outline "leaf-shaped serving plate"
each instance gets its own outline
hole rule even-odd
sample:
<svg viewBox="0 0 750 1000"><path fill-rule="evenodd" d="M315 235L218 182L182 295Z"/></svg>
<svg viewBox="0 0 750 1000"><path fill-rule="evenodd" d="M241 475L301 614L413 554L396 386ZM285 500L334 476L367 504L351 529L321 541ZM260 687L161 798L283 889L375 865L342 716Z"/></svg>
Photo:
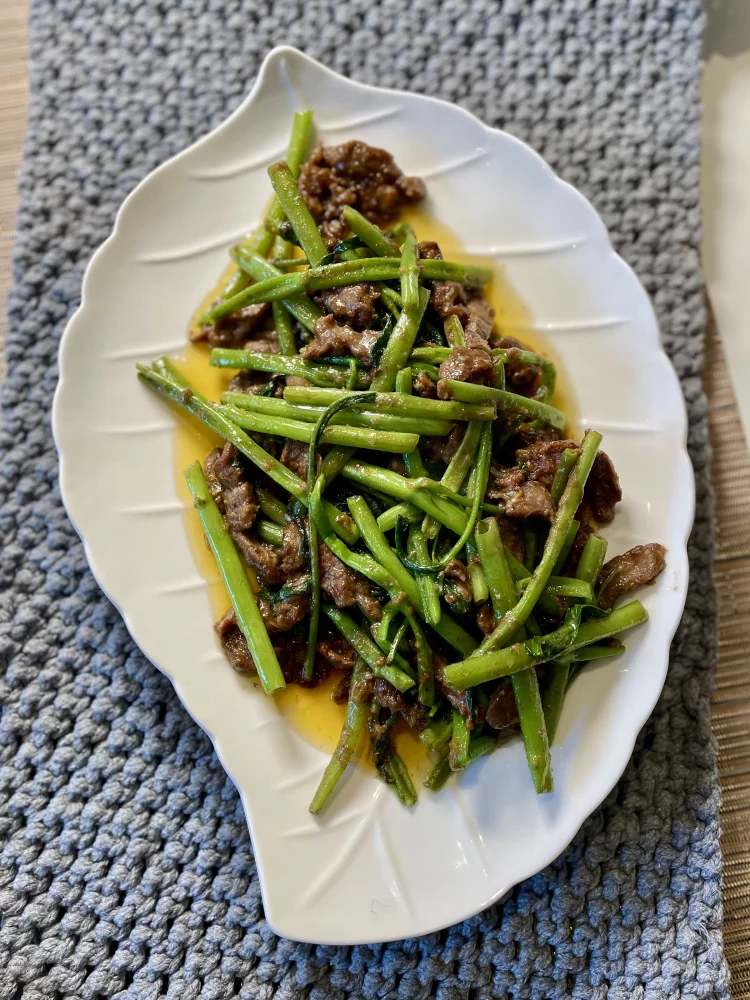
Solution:
<svg viewBox="0 0 750 1000"><path fill-rule="evenodd" d="M170 677L189 712L211 737L222 762L241 793L252 835L268 921L279 934L320 943L374 942L422 934L471 916L555 859L618 780L665 680L670 643L685 601L688 573L686 542L693 514L693 477L685 449L686 416L677 378L660 345L655 315L637 278L614 252L595 209L524 144L456 107L421 96L377 89L345 80L292 48L276 48L266 59L252 93L221 127L152 173L123 204L112 235L94 256L85 277L82 304L63 336L54 420L65 506L84 540L91 568L147 657ZM172 412L135 380L134 363L183 348L189 316L224 266L228 246L256 223L268 198L267 166L283 155L293 110L313 108L319 135L329 143L356 138L391 150L404 171L428 180L429 212L458 235L467 251L495 259L567 370L582 427L599 428L622 481L625 498L608 536L612 554L644 541L660 541L669 548L668 568L643 597L651 622L627 637L627 653L616 661L588 669L570 690L553 750L556 793L536 797L519 740L476 765L436 796L423 790L416 808L406 809L366 770L353 771L322 818L312 817L307 810L326 758L287 725L275 705L226 664L214 638L207 586L187 545L183 501L176 485Z"/></svg>

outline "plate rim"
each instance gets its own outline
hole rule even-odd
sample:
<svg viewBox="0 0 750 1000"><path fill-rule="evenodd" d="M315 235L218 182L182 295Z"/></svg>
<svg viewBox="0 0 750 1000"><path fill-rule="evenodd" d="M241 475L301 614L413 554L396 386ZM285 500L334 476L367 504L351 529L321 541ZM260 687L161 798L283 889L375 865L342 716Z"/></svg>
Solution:
<svg viewBox="0 0 750 1000"><path fill-rule="evenodd" d="M424 94L361 83L336 72L295 47L280 45L270 50L263 60L252 88L233 111L209 132L149 172L126 196L117 211L111 232L91 256L83 276L80 304L68 320L58 348L59 375L52 402L51 427L59 463L58 479L63 506L71 523L82 542L88 565L99 587L118 612L132 640L147 660L169 679L184 709L208 737L224 770L239 792L251 840L253 836L248 797L235 778L222 750L221 736L213 733L203 725L189 705L176 677L149 656L134 634L134 624L105 581L112 574L97 558L86 537L85 511L76 508L74 491L66 485L66 461L61 441L66 383L66 354L71 350L76 326L87 309L87 295L100 258L116 240L123 215L147 185L175 164L209 143L236 119L241 117L263 89L270 69L276 61L291 58L312 64L318 71L363 91L420 101L457 112L485 133L501 135L531 155L555 183L566 189L567 195L585 203L592 219L604 237L609 254L629 275L631 282L639 288L643 304L647 304L657 338L652 346L666 361L679 389L680 413L679 460L687 472L684 484L687 488L683 504L684 530L680 533L681 551L687 570L681 581L678 607L659 666L659 683L652 698L644 699L631 733L620 734L618 747L622 747L622 767L615 767L613 781L600 784L594 801L586 811L572 836L561 844L556 841L549 851L541 852L546 859L543 864L533 861L518 877L494 891L482 903L456 916L452 923L460 923L497 902L515 886L543 870L566 850L580 828L601 805L621 778L631 758L636 740L652 713L666 682L671 644L681 621L689 586L688 541L695 517L695 480L687 446L689 425L687 409L681 382L663 345L659 324L651 299L634 270L615 250L604 222L594 206L578 189L561 178L535 149L506 130L493 128L459 105ZM263 864L253 845L266 919L275 933L288 937L288 933L277 927L272 914L274 907L262 872ZM353 945L374 943L372 936L352 936L343 941L307 937L296 934L291 939L311 944ZM409 936L419 936L439 930L448 925L442 922L414 930ZM377 939L383 942L403 939L403 934L385 935Z"/></svg>

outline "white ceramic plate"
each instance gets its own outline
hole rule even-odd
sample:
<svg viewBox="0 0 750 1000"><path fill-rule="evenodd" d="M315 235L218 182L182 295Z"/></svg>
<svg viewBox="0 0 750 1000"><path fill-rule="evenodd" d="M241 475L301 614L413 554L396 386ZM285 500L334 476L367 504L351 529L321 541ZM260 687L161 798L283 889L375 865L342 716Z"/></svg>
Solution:
<svg viewBox="0 0 750 1000"><path fill-rule="evenodd" d="M82 304L63 336L53 422L66 509L84 540L91 568L147 657L170 677L187 709L213 739L221 761L240 790L251 830L268 921L281 936L321 943L375 942L428 933L476 913L555 859L618 780L665 680L670 642L684 606L688 574L686 544L693 513L693 475L685 449L686 417L677 378L661 348L655 317L643 288L611 247L602 223L588 201L557 178L539 157L516 138L488 128L458 107L417 95L375 89L345 80L292 48L271 51L247 100L220 128L152 173L121 206L113 234L93 257L84 281ZM668 569L642 596L652 621L627 638L628 652L616 662L587 670L567 698L553 752L556 793L535 796L520 741L479 763L436 797L423 791L416 809L405 810L377 780L361 771L352 772L333 805L319 820L307 811L326 758L288 728L271 700L260 696L226 664L215 642L206 586L189 553L174 471L172 414L135 379L134 363L183 348L188 318L225 263L227 247L256 223L269 194L265 168L283 154L293 110L312 107L320 134L328 143L357 138L391 150L404 171L427 179L431 212L461 237L466 248L497 260L564 362L579 406L580 424L602 430L626 495L609 535L611 554L641 542L658 541L669 547Z"/></svg>

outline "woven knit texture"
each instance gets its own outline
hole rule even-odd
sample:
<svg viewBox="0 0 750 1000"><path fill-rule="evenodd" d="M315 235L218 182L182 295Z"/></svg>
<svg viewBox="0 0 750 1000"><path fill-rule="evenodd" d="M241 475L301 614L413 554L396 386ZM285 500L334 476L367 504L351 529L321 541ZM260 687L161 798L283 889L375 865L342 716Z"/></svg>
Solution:
<svg viewBox="0 0 750 1000"><path fill-rule="evenodd" d="M81 998L294 1000L554 998L722 998L728 995L722 947L717 779L709 716L716 629L705 405L701 387L704 315L699 260L699 130L700 0L411 0L350 0L346 3L246 0L34 0L32 14L32 96L23 172L3 402L0 537L0 704L0 1000ZM60 501L49 416L60 336L79 299L84 265L111 228L118 203L150 170L218 124L249 90L264 53L281 42L293 44L355 79L440 96L527 140L591 199L651 295L687 400L698 501L686 613L674 643L667 686L620 783L559 859L486 912L440 934L389 945L341 948L305 946L275 937L265 921L251 847L238 795L202 733L180 705L169 683L135 648L118 614L98 589Z"/></svg>

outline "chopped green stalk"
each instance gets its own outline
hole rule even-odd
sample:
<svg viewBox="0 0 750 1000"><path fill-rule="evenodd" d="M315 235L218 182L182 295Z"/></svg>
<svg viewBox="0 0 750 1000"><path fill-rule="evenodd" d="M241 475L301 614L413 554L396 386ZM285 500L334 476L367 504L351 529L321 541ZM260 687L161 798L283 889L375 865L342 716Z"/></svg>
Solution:
<svg viewBox="0 0 750 1000"><path fill-rule="evenodd" d="M465 479L475 462L483 426L479 422L471 421L465 431L464 436L457 450L440 481L440 485L455 492L459 491ZM439 525L433 520L426 518L422 526L422 531L428 539L436 537Z"/></svg>
<svg viewBox="0 0 750 1000"><path fill-rule="evenodd" d="M158 363L160 372L137 364L139 378L147 385L189 412L225 440L230 442L244 455L274 481L301 502L307 505L307 492L305 483L253 440L213 404L188 384L167 358L161 358ZM358 538L358 532L349 526L350 519L324 501L331 517L334 531L348 544L354 544Z"/></svg>
<svg viewBox="0 0 750 1000"><path fill-rule="evenodd" d="M520 580L528 578L529 574L528 568L507 549L504 549L506 559L511 575L516 582Z"/></svg>
<svg viewBox="0 0 750 1000"><path fill-rule="evenodd" d="M282 208L294 231L308 259L313 266L318 266L327 255L327 250L316 224L300 193L293 173L285 162L273 164L268 170L273 186Z"/></svg>
<svg viewBox="0 0 750 1000"><path fill-rule="evenodd" d="M448 379L440 383L453 399L474 404L494 404L502 411L522 414L535 420L540 420L556 429L563 430L568 422L564 412L536 399L526 397L491 387Z"/></svg>
<svg viewBox="0 0 750 1000"><path fill-rule="evenodd" d="M264 255L268 253L273 243L273 232L283 220L283 211L275 194L270 202L263 220L253 233L241 242L241 246L250 253ZM312 125L312 112L295 112L287 154L287 163L295 178L298 176L306 151ZM219 300L229 298L246 288L248 282L245 274L238 272L230 277L219 292ZM204 316L202 322L212 322Z"/></svg>
<svg viewBox="0 0 750 1000"><path fill-rule="evenodd" d="M445 680L459 689L470 687L524 670L543 662L545 658L534 657L527 649L524 643L517 643L509 647L485 654L479 652L467 659L445 667ZM646 621L648 616L644 607L639 601L633 601L614 610L605 617L590 620L581 625L574 642L570 646L567 653L601 641ZM557 633L553 632L546 638L554 640Z"/></svg>
<svg viewBox="0 0 750 1000"><path fill-rule="evenodd" d="M387 666L385 656L364 629L360 628L348 614L332 605L322 605L322 611L339 630L375 675L386 680L400 691L405 692L414 686L414 680L400 668L394 665Z"/></svg>
<svg viewBox="0 0 750 1000"><path fill-rule="evenodd" d="M524 548L524 566L529 572L533 572L536 566L537 562L538 532L533 524L524 524L521 529L523 538Z"/></svg>
<svg viewBox="0 0 750 1000"><path fill-rule="evenodd" d="M473 602L476 604L483 604L489 597L489 592L488 587L475 541L470 538L466 544L466 560L472 592Z"/></svg>
<svg viewBox="0 0 750 1000"><path fill-rule="evenodd" d="M256 522L255 527L259 538L263 541L278 547L282 546L283 540L283 528L279 525L270 521L262 520Z"/></svg>
<svg viewBox="0 0 750 1000"><path fill-rule="evenodd" d="M321 310L304 292L280 300L285 309L306 329L313 333L315 320L323 315ZM283 273L262 257L245 252L241 247L235 247L232 256L242 271L259 282L278 276Z"/></svg>
<svg viewBox="0 0 750 1000"><path fill-rule="evenodd" d="M431 573L416 573L416 580L424 615L425 621L434 627L440 622L442 613L439 596L437 577ZM429 560L429 556L427 544L423 534L414 524L410 529L409 540L409 553L415 563L426 564Z"/></svg>
<svg viewBox="0 0 750 1000"><path fill-rule="evenodd" d="M417 802L417 793L407 769L402 760L395 750L392 750L384 766L385 771L389 779L389 786L392 787L402 805L411 806Z"/></svg>
<svg viewBox="0 0 750 1000"><path fill-rule="evenodd" d="M393 257L399 255L399 246L376 225L370 222L359 212L350 206L346 206L342 212L343 218L353 233L357 236L379 257Z"/></svg>
<svg viewBox="0 0 750 1000"><path fill-rule="evenodd" d="M322 443L396 453L402 453L414 450L417 446L419 439L418 434L407 434L395 431L376 430L371 428L350 426L346 424L336 424L326 428L323 434ZM302 442L311 442L315 425L305 422L228 406L216 407L238 426L253 432L279 436Z"/></svg>
<svg viewBox="0 0 750 1000"><path fill-rule="evenodd" d="M467 517L463 510L457 507L443 503L438 505L428 491L421 489L415 489L409 480L389 470L358 461L349 461L342 471L342 475L350 480L383 492L397 499L407 501L433 517L457 534L462 534L466 527Z"/></svg>
<svg viewBox="0 0 750 1000"><path fill-rule="evenodd" d="M625 648L622 644L617 643L613 645L591 645L576 651L573 658L580 662L613 657L622 654Z"/></svg>
<svg viewBox="0 0 750 1000"><path fill-rule="evenodd" d="M356 452L355 448L336 447L331 448L323 460L321 467L321 473L325 478L326 483L329 484L337 477Z"/></svg>
<svg viewBox="0 0 750 1000"><path fill-rule="evenodd" d="M359 703L356 699L356 692L366 673L366 666L361 660L357 660L351 679L345 720L339 740L309 807L311 813L315 814L321 811L354 755L363 729L368 707L365 702Z"/></svg>
<svg viewBox="0 0 750 1000"><path fill-rule="evenodd" d="M381 300L389 310L396 320L398 320L402 306L402 301L399 293L386 285L381 286Z"/></svg>
<svg viewBox="0 0 750 1000"><path fill-rule="evenodd" d="M453 730L452 716L450 719L436 719L430 725L420 732L419 739L428 750L432 752L437 752L449 743L451 739Z"/></svg>
<svg viewBox="0 0 750 1000"><path fill-rule="evenodd" d="M570 661L553 661L550 665L549 677L543 700L544 714L549 743L553 742L560 716L563 702L568 683L570 668Z"/></svg>
<svg viewBox="0 0 750 1000"><path fill-rule="evenodd" d="M397 652L399 646L404 637L409 625L408 621L404 620L399 627L390 645L386 658L386 663L388 664L392 663Z"/></svg>
<svg viewBox="0 0 750 1000"><path fill-rule="evenodd" d="M454 771L464 769L470 763L470 731L467 725L467 720L455 707L452 711L453 726L449 752L449 761L450 769Z"/></svg>
<svg viewBox="0 0 750 1000"><path fill-rule="evenodd" d="M185 472L185 478L207 540L215 558L235 612L237 623L246 641L264 690L268 695L285 688L286 683L239 555L227 530L223 517L211 495L200 463L196 461Z"/></svg>
<svg viewBox="0 0 750 1000"><path fill-rule="evenodd" d="M360 529L361 536L377 561L393 579L423 619L425 616L417 583L401 562L389 544L367 504L361 497L351 497L348 502L350 509L357 525L361 525L364 530ZM442 613L439 622L432 624L433 629L447 642L466 656L476 647L475 639L446 613Z"/></svg>
<svg viewBox="0 0 750 1000"><path fill-rule="evenodd" d="M577 452L573 449L565 449L561 456L559 464L554 477L550 492L553 501L557 504L561 497L568 479L570 473L575 463L577 456Z"/></svg>
<svg viewBox="0 0 750 1000"><path fill-rule="evenodd" d="M607 541L599 535L591 534L588 538L581 554L575 576L579 579L594 585L600 573L606 557L607 547Z"/></svg>
<svg viewBox="0 0 750 1000"><path fill-rule="evenodd" d="M261 513L277 525L284 527L287 519L287 508L285 504L266 489L256 485L255 492L258 500Z"/></svg>
<svg viewBox="0 0 750 1000"><path fill-rule="evenodd" d="M470 744L469 753L469 764L490 753L498 746L498 741L494 736L486 735L482 735L472 739Z"/></svg>
<svg viewBox="0 0 750 1000"><path fill-rule="evenodd" d="M512 676L515 698L529 767L537 793L551 792L553 788L550 752L536 673L532 670L527 670ZM497 521L493 519L487 519L478 525L476 535L478 547L492 601L495 616L498 621L512 609L516 601L516 588L507 563ZM525 638L525 629L520 635Z"/></svg>
<svg viewBox="0 0 750 1000"><path fill-rule="evenodd" d="M398 371L406 366L425 310L431 294L425 288L417 288L417 305L412 308L404 307L387 343L380 360L379 371L372 382L372 388L379 392L389 392L393 389Z"/></svg>
<svg viewBox="0 0 750 1000"><path fill-rule="evenodd" d="M458 316L452 315L444 322L444 331L446 339L451 346L450 348L415 348L412 354L412 358L434 364L440 364L451 356L453 347L460 348L465 347L465 332Z"/></svg>
<svg viewBox="0 0 750 1000"><path fill-rule="evenodd" d="M558 576L563 573L564 568L578 532L579 526L579 522L574 519L569 526L566 538L557 561L553 569L553 575Z"/></svg>
<svg viewBox="0 0 750 1000"><path fill-rule="evenodd" d="M395 383L395 391L398 393L403 393L409 395L412 393L412 370L409 366L402 369L397 373Z"/></svg>
<svg viewBox="0 0 750 1000"><path fill-rule="evenodd" d="M292 326L290 315L282 303L277 301L272 303L274 324L277 334L280 354L284 356L291 356L297 354L296 343Z"/></svg>
<svg viewBox="0 0 750 1000"><path fill-rule="evenodd" d="M409 396L399 393L377 393L374 404L363 409L403 414L419 418L430 417L452 421L494 421L495 412L492 406L476 406L459 402L428 399L416 396ZM325 406L346 393L345 389L335 388L296 386L288 386L284 392L284 398L290 402L316 406Z"/></svg>
<svg viewBox="0 0 750 1000"><path fill-rule="evenodd" d="M481 644L480 652L489 652L503 646L527 619L546 587L548 579L557 561L567 536L568 528L582 500L584 488L601 440L601 435L593 431L587 431L582 443L580 455L570 475L563 494L540 561L533 573L529 584L515 606L505 614L493 633Z"/></svg>
<svg viewBox="0 0 750 1000"><path fill-rule="evenodd" d="M290 376L302 377L316 384L323 384L327 387L345 386L347 379L346 372L334 366L310 362L297 355L287 356L234 349L213 348L210 363L213 367L250 370Z"/></svg>
<svg viewBox="0 0 750 1000"><path fill-rule="evenodd" d="M418 680L418 701L428 708L433 706L435 698L435 689L433 667L433 654L424 632L411 609L407 605L403 611L414 636L416 647L416 653Z"/></svg>
<svg viewBox="0 0 750 1000"><path fill-rule="evenodd" d="M544 591L547 596L574 598L593 603L593 590L590 584L583 581L572 578L556 576L550 576ZM531 576L515 582L515 587L518 593L523 593L530 582Z"/></svg>
<svg viewBox="0 0 750 1000"><path fill-rule="evenodd" d="M415 236L411 231L407 236L402 249L400 270L401 274L401 296L404 310L416 311L419 305L419 278L418 255Z"/></svg>
<svg viewBox="0 0 750 1000"><path fill-rule="evenodd" d="M376 411L349 411L336 415L332 423L385 430L389 430L426 435L446 436L453 427L453 422L431 418L418 418ZM227 405L262 413L282 416L314 424L322 412L323 408L291 403L284 399L251 393L229 392L222 393L221 402ZM422 469L421 476L427 473Z"/></svg>
<svg viewBox="0 0 750 1000"><path fill-rule="evenodd" d="M446 746L440 758L426 778L423 785L431 791L436 792L440 790L446 783L452 773L450 765L448 748Z"/></svg>

